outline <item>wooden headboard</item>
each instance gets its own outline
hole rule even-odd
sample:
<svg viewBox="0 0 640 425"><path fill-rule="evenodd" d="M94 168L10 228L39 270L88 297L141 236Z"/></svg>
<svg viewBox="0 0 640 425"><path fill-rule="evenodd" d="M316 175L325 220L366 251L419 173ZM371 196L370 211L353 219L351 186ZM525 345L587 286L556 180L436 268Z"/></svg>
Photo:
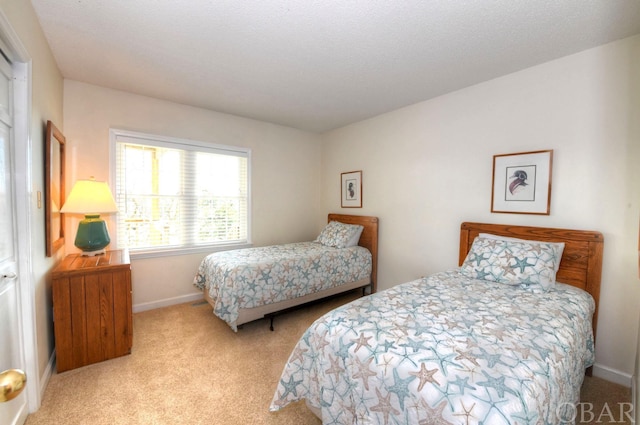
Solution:
<svg viewBox="0 0 640 425"><path fill-rule="evenodd" d="M372 285L371 292L374 293L377 289L377 274L378 252L378 225L379 221L377 217L369 216L364 216L337 214L328 214L328 222L335 221L341 222L347 224L355 224L362 225L364 228L360 238L359 245L365 247L371 252L372 258L372 266L371 281Z"/></svg>
<svg viewBox="0 0 640 425"><path fill-rule="evenodd" d="M591 294L595 301L596 309L593 318L594 339L597 326L597 320L601 279L604 237L600 232L552 228L464 222L461 226L459 256L459 266L463 263L475 237L480 233L486 233L523 239L553 242L564 242L565 246L556 280L582 289Z"/></svg>

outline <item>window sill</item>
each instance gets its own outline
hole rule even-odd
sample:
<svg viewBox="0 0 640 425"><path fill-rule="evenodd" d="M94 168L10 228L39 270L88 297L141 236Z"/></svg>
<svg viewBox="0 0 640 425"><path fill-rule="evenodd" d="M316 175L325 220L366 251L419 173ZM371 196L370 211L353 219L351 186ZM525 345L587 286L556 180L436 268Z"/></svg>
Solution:
<svg viewBox="0 0 640 425"><path fill-rule="evenodd" d="M130 256L131 260L140 259L186 255L195 254L208 254L216 252L237 249L249 248L253 246L251 243L240 243L236 244L212 245L199 247L183 248L173 248L157 250L130 250Z"/></svg>

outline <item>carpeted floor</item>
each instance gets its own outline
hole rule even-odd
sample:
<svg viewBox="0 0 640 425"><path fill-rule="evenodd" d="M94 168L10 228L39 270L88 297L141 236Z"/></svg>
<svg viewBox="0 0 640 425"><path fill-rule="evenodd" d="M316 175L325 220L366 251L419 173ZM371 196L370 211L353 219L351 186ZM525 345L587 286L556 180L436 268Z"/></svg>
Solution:
<svg viewBox="0 0 640 425"><path fill-rule="evenodd" d="M203 303L185 304L134 314L134 347L131 355L53 375L46 390L41 408L27 418L26 425L56 424L67 425L80 424L101 425L127 424L276 424L283 425L320 424L302 403L291 405L277 413L269 413L268 408L283 366L298 338L313 321L326 311L357 297L356 292L275 318L275 331L270 333L268 322L263 320L247 324L236 334L220 320L214 317L209 306ZM585 403L593 403L593 408L586 408L583 417L590 420L577 423L630 424L630 419L619 414L619 403L630 403L630 389L595 378L586 378L581 397Z"/></svg>

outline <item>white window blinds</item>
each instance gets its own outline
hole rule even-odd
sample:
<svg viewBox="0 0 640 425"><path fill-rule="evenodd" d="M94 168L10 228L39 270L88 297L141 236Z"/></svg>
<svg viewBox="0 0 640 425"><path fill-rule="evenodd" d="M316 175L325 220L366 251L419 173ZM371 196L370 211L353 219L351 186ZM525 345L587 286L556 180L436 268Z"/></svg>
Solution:
<svg viewBox="0 0 640 425"><path fill-rule="evenodd" d="M111 130L112 147L115 158L115 196L119 211L117 215L117 244L119 248L127 247L133 251L147 251L185 249L214 245L249 243L249 181L250 151L246 149L115 130Z"/></svg>

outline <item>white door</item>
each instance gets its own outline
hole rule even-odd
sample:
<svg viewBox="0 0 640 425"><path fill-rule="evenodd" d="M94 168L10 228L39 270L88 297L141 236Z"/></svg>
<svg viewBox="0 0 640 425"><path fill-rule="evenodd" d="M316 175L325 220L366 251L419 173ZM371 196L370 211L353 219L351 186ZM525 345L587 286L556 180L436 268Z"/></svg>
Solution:
<svg viewBox="0 0 640 425"><path fill-rule="evenodd" d="M25 370L21 323L19 276L15 224L15 200L13 176L15 175L13 167L13 90L11 65L0 54L0 400L8 400L0 402L0 424L23 424L28 414L26 392L19 393L14 388L20 388L20 374L15 369L21 371ZM4 395L6 388L10 393Z"/></svg>

